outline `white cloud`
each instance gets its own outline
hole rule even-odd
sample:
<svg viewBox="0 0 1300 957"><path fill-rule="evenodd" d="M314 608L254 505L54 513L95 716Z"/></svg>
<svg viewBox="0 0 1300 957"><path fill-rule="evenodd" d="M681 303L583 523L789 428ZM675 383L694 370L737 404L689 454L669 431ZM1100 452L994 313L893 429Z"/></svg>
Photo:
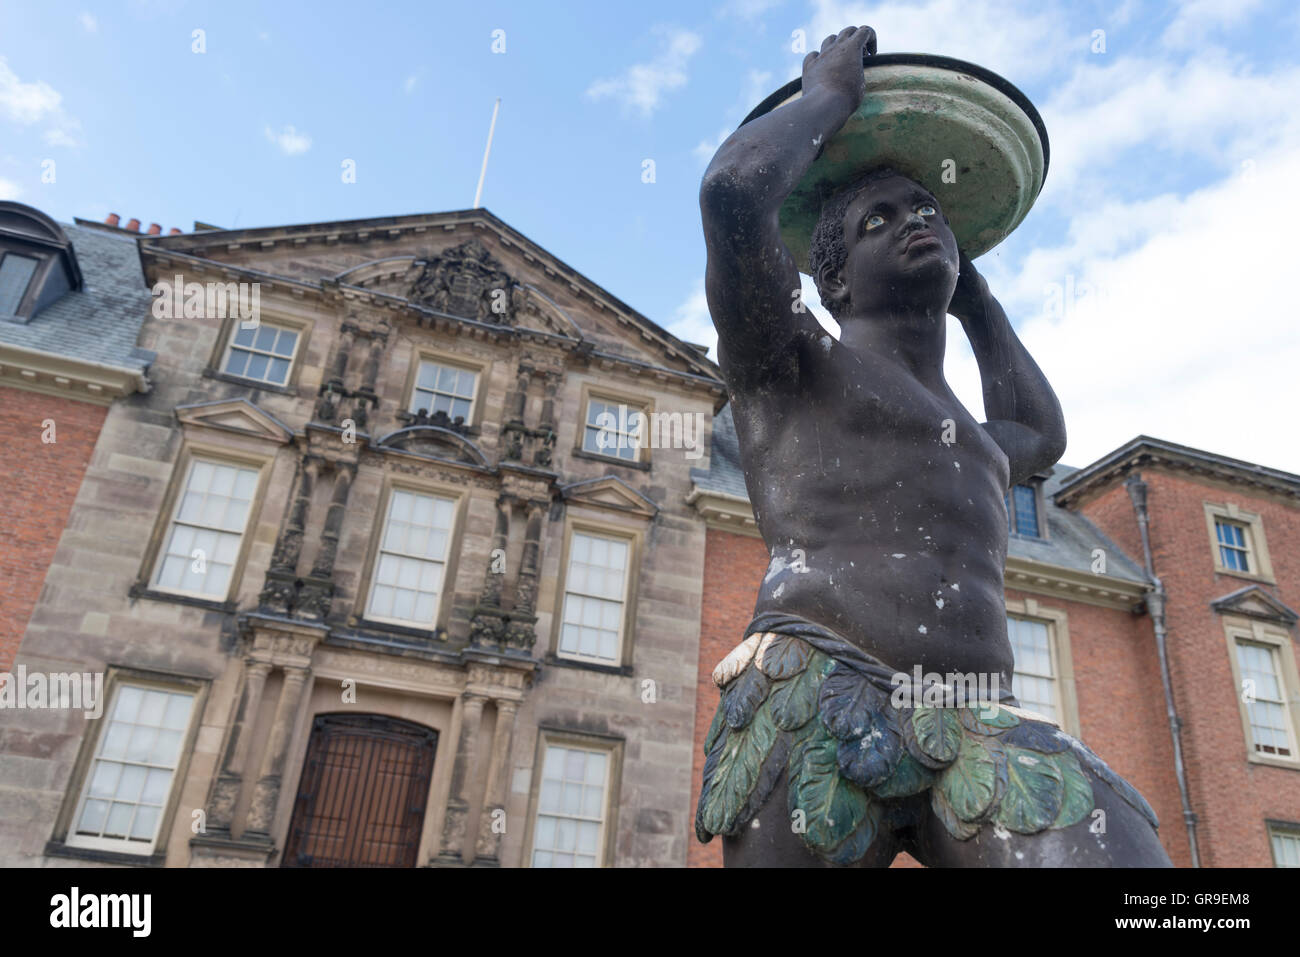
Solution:
<svg viewBox="0 0 1300 957"><path fill-rule="evenodd" d="M23 191L19 185L10 180L0 178L0 200L16 200L21 196Z"/></svg>
<svg viewBox="0 0 1300 957"><path fill-rule="evenodd" d="M57 115L60 111L61 95L44 81L24 83L11 71L4 57L0 57L0 116L24 125L31 125Z"/></svg>
<svg viewBox="0 0 1300 957"><path fill-rule="evenodd" d="M686 86L688 78L686 68L688 61L700 48L702 41L698 34L686 30L676 29L667 32L662 51L651 61L630 66L621 76L593 81L585 93L588 97L596 100L608 98L616 99L626 107L639 110L643 116L649 116L660 106L664 95Z"/></svg>
<svg viewBox="0 0 1300 957"><path fill-rule="evenodd" d="M685 300L675 310L673 319L667 327L669 332L686 342L707 345L712 358L716 361L716 347L717 337L708 309L703 279L701 278L695 284Z"/></svg>
<svg viewBox="0 0 1300 957"><path fill-rule="evenodd" d="M418 82L418 74L412 74L407 76L403 85L404 92L409 95L413 92Z"/></svg>
<svg viewBox="0 0 1300 957"><path fill-rule="evenodd" d="M702 139L693 149L693 154L704 164L709 163L722 144L731 134L731 128L724 126L719 131L716 137L712 139Z"/></svg>
<svg viewBox="0 0 1300 957"><path fill-rule="evenodd" d="M98 22L94 15L88 12L81 12L77 18L79 23L86 32L93 33L98 31Z"/></svg>
<svg viewBox="0 0 1300 957"><path fill-rule="evenodd" d="M1162 42L1169 46L1178 48L1197 47L1206 42L1216 39L1218 31L1235 27L1255 13L1260 6L1261 0L1184 0L1176 16L1163 33Z"/></svg>
<svg viewBox="0 0 1300 957"><path fill-rule="evenodd" d="M43 139L49 146L73 148L83 145L72 133L69 126L62 126L49 129L43 133ZM75 128L80 128L78 123Z"/></svg>
<svg viewBox="0 0 1300 957"><path fill-rule="evenodd" d="M312 144L312 140L310 136L304 133L299 133L293 125L287 125L278 133L274 132L269 125L265 127L265 137L283 153L290 156L300 154L309 150Z"/></svg>

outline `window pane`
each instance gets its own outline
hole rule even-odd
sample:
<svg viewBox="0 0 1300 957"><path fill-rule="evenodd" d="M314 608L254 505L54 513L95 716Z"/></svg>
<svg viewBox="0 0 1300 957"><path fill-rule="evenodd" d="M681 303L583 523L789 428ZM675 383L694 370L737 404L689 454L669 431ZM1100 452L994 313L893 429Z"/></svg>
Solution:
<svg viewBox="0 0 1300 957"><path fill-rule="evenodd" d="M39 264L39 260L13 253L5 253L0 261L0 315L14 315L19 307L27 289L30 280L36 268Z"/></svg>

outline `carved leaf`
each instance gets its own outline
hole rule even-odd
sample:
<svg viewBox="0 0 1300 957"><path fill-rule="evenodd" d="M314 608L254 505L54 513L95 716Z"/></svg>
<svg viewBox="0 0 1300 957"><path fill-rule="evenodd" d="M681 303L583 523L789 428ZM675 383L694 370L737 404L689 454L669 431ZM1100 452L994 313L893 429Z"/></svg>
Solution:
<svg viewBox="0 0 1300 957"><path fill-rule="evenodd" d="M935 777L934 771L918 762L910 753L904 751L891 776L873 788L872 792L881 799L894 799L919 793L931 785Z"/></svg>
<svg viewBox="0 0 1300 957"><path fill-rule="evenodd" d="M837 759L838 741L826 731L820 722L810 722L800 734L791 751L788 773L789 812L803 811L806 830L805 841L824 856L834 850L856 830L866 815L869 803L865 792L840 774Z"/></svg>
<svg viewBox="0 0 1300 957"><path fill-rule="evenodd" d="M959 718L962 724L973 732L986 735L999 735L1005 730L1019 724L1020 719L1008 709L990 703L987 707L963 708L958 710Z"/></svg>
<svg viewBox="0 0 1300 957"><path fill-rule="evenodd" d="M976 835L980 828L978 824L971 824L960 819L939 787L931 788L931 806L936 815L952 835L959 840L966 840Z"/></svg>
<svg viewBox="0 0 1300 957"><path fill-rule="evenodd" d="M927 756L946 765L956 758L962 736L961 726L954 709L919 707L913 710L912 721L917 745Z"/></svg>
<svg viewBox="0 0 1300 957"><path fill-rule="evenodd" d="M1057 754L1051 758L1062 773L1064 794L1060 811L1051 825L1053 829L1066 828L1081 821L1095 808L1095 799L1090 782L1073 754Z"/></svg>
<svg viewBox="0 0 1300 957"><path fill-rule="evenodd" d="M886 780L891 776L903 753L902 743L898 733L889 723L886 716L874 710L867 714L867 725L863 736L840 742L837 757L841 772L852 781L866 788L870 788Z"/></svg>
<svg viewBox="0 0 1300 957"><path fill-rule="evenodd" d="M774 681L790 678L804 671L810 660L814 648L800 638L768 632L760 643L756 655L756 661L761 671Z"/></svg>
<svg viewBox="0 0 1300 957"><path fill-rule="evenodd" d="M996 741L983 739L975 735L963 735L957 758L940 776L936 788L940 790L958 817L967 822L974 822L984 815L997 795L999 774L1005 774L1005 770L999 766L1006 761L1001 747Z"/></svg>
<svg viewBox="0 0 1300 957"><path fill-rule="evenodd" d="M822 683L820 697L820 713L823 724L839 739L859 738L870 728L870 712L879 710L888 705L888 700L884 693L875 688L866 678L841 663L836 663L834 670Z"/></svg>
<svg viewBox="0 0 1300 957"><path fill-rule="evenodd" d="M1050 826L1060 812L1063 798L1063 783L1062 772L1050 757L1011 745L1006 745L1007 785L1006 792L997 810L996 819L1010 830L1025 834L1036 833Z"/></svg>
<svg viewBox="0 0 1300 957"><path fill-rule="evenodd" d="M700 825L705 832L712 834L732 833L759 779L762 767L773 747L777 734L767 706L760 707L751 722L742 730L730 730L719 738L714 752L706 763L704 784L702 789Z"/></svg>
<svg viewBox="0 0 1300 957"><path fill-rule="evenodd" d="M771 704L774 722L781 731L793 731L804 726L816 713L819 691L823 678L823 668L826 662L825 656L817 652L805 669L795 677L776 684L771 692Z"/></svg>
<svg viewBox="0 0 1300 957"><path fill-rule="evenodd" d="M725 719L728 725L733 728L742 728L750 722L759 706L766 700L771 687L771 681L755 667L749 667L726 690L724 699Z"/></svg>

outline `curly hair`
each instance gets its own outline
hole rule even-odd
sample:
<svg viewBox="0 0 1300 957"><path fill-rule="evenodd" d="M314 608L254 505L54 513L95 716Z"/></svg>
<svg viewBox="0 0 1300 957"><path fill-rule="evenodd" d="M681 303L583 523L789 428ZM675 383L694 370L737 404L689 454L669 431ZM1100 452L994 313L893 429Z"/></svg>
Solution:
<svg viewBox="0 0 1300 957"><path fill-rule="evenodd" d="M873 182L891 177L905 175L891 167L883 166L872 169L856 180L824 199L819 219L811 237L809 255L809 267L825 307L837 320L847 304L833 300L825 295L819 275L822 266L828 263L836 270L842 268L847 258L847 249L844 241L843 220L849 206L858 195Z"/></svg>

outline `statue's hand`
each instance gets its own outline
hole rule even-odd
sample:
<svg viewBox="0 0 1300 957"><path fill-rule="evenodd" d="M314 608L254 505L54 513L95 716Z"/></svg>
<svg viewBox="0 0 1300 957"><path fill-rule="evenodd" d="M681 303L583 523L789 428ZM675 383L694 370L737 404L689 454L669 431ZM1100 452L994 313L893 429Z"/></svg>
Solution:
<svg viewBox="0 0 1300 957"><path fill-rule="evenodd" d="M959 273L955 289L948 307L947 312L963 322L977 318L983 311L984 300L988 293L987 283L964 252L959 251Z"/></svg>
<svg viewBox="0 0 1300 957"><path fill-rule="evenodd" d="M826 37L819 51L810 52L803 62L802 75L802 89L805 96L817 89L829 90L849 98L856 109L865 94L865 83L863 71L863 50L872 55L876 54L877 45L875 30L869 26L844 28L839 34Z"/></svg>

